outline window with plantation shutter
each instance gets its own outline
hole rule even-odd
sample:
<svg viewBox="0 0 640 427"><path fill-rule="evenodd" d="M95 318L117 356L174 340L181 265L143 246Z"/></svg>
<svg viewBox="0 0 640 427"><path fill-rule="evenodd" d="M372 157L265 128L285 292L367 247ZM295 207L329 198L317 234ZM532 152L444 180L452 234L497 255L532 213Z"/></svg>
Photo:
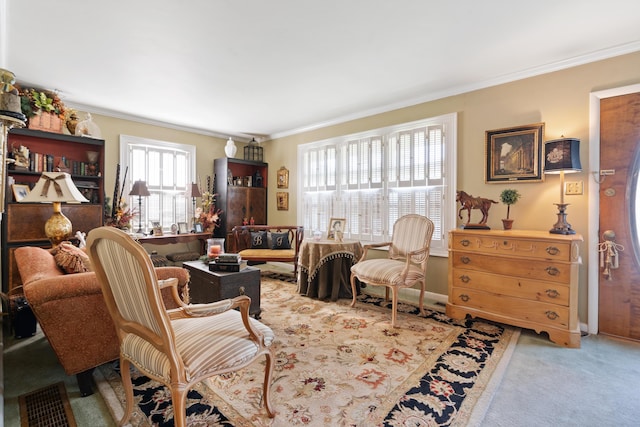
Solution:
<svg viewBox="0 0 640 427"><path fill-rule="evenodd" d="M172 224L180 222L190 222L193 215L192 201L188 193L190 182L195 182L195 146L180 144L124 135L120 135L120 150L121 180L120 185L124 187L122 193L127 196L127 202L136 212L135 225L140 219L143 229L149 229L151 222L159 222L165 231L169 231ZM141 198L142 206L142 212L138 212L138 197L128 195L132 185L137 180L146 181L150 196Z"/></svg>
<svg viewBox="0 0 640 427"><path fill-rule="evenodd" d="M331 217L346 218L345 237L366 242L389 241L394 222L403 215L415 213L429 217L436 224L431 246L433 255L447 256L447 231L455 226L456 203L455 198L456 133L457 117L455 113L432 118L311 143L299 146L299 159L302 166L300 179L304 184L299 191L298 200L302 201L299 211L299 220L311 234L315 230L326 232Z"/></svg>

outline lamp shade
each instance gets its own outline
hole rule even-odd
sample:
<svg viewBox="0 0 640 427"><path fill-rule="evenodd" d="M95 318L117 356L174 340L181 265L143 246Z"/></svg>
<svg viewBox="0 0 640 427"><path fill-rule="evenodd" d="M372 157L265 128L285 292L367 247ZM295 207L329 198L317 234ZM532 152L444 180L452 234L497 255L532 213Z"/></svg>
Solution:
<svg viewBox="0 0 640 427"><path fill-rule="evenodd" d="M562 172L569 173L582 171L580 159L580 140L575 138L563 138L552 140L545 142L545 151L544 174L558 174Z"/></svg>
<svg viewBox="0 0 640 427"><path fill-rule="evenodd" d="M200 190L197 183L193 183L192 182L190 192L190 197L201 197L202 195Z"/></svg>
<svg viewBox="0 0 640 427"><path fill-rule="evenodd" d="M73 203L89 202L76 187L68 173L64 172L43 172L40 178L36 183L34 187L20 202L54 203L54 202Z"/></svg>
<svg viewBox="0 0 640 427"><path fill-rule="evenodd" d="M138 181L135 181L129 195L136 196L150 196L150 193L146 185L146 182L141 180L136 180Z"/></svg>

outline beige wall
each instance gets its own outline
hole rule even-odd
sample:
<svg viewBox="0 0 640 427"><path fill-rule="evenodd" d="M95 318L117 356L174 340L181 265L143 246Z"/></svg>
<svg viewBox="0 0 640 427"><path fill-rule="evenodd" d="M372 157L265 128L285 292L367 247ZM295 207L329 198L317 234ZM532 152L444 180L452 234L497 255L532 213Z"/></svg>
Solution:
<svg viewBox="0 0 640 427"><path fill-rule="evenodd" d="M587 169L589 154L589 92L640 83L640 52L569 69L458 95L344 123L265 142L265 159L269 166L269 183L276 183L276 171L283 165L290 171L289 190L290 204L288 212L276 210L275 194L278 190L272 184L268 194L268 216L270 224L292 225L297 223L297 210L296 199L298 170L296 165L298 145L333 137L454 112L458 112L458 156L457 189L479 196L497 199L501 191L508 187L517 188L523 196L510 212L516 229L548 230L555 223L557 210L553 203L559 200L559 176L548 176L542 183L484 184L484 167L485 131L540 122L545 122L545 140L555 139L563 135L581 139L582 173L567 176L567 181L584 181L584 196L566 196L568 207L568 222L587 239L588 186L593 183ZM94 119L101 129L106 142L106 164L105 183L108 195L112 192L115 176L115 166L118 160L119 135L124 134L195 145L197 149L197 174L202 179L212 172L213 159L224 156L224 139L217 138L96 115ZM430 265L432 276L428 285L429 290L443 294L447 292L446 259L433 259ZM587 281L586 244L582 244L583 264L580 270L580 319L586 322ZM501 220L506 214L506 206L499 204L491 208L488 224L492 229L502 229ZM238 158L243 154L239 143Z"/></svg>
<svg viewBox="0 0 640 427"><path fill-rule="evenodd" d="M269 206L269 218L281 223L295 223L297 212L295 201L297 169L296 165L297 145L332 137L453 112L458 112L458 157L457 188L473 195L499 200L499 193L506 188L517 188L523 196L511 209L511 218L515 219L514 227L520 229L549 230L557 219L554 203L559 201L559 176L547 176L542 183L484 184L484 137L487 130L541 122L545 123L545 141L563 136L578 137L581 141L581 160L584 172L567 176L567 181L584 181L584 196L565 196L565 201L570 204L568 211L568 222L587 240L588 187L593 182L587 169L589 156L589 94L594 91L640 83L640 52L569 69L450 97L334 126L277 139L267 143L266 159L271 164L269 181L273 182L275 170L282 165L290 169L290 211L276 213L274 203ZM435 292L446 293L446 262L435 260L430 266L433 270L428 287ZM580 269L580 319L585 323L587 316L587 267L586 244L582 244L583 264ZM492 229L502 229L501 220L506 214L506 206L499 204L491 208L488 224Z"/></svg>

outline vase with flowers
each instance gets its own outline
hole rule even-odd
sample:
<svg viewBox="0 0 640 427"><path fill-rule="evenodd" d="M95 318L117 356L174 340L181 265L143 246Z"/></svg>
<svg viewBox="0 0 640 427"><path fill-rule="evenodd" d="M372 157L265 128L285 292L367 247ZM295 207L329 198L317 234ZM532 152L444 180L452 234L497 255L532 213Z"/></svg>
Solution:
<svg viewBox="0 0 640 427"><path fill-rule="evenodd" d="M31 88L19 89L21 101L21 107L23 114L28 118L28 128L32 129L50 131L48 132L62 133L62 125L65 119L65 106L57 94L53 92Z"/></svg>
<svg viewBox="0 0 640 427"><path fill-rule="evenodd" d="M197 218L197 222L201 224L204 231L210 233L212 233L219 225L220 215L222 214L222 210L216 207L216 200L217 194L213 193L210 176L208 175L206 189L201 196L201 206L196 209L195 217Z"/></svg>

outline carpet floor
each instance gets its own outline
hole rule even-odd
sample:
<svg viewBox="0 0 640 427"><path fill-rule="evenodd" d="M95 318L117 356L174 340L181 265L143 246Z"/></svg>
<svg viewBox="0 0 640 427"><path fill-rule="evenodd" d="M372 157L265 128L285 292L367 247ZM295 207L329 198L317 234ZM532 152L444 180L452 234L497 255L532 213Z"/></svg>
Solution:
<svg viewBox="0 0 640 427"><path fill-rule="evenodd" d="M444 425L459 426L480 424L517 341L519 330L481 320L455 321L436 311L427 311L424 316L418 315L416 307L405 304L399 304L399 328L390 329L390 312L387 301L364 295L354 309L348 306L350 300L341 300L335 303L319 301L298 295L293 284L262 276L262 321L274 330L277 339L273 344L276 360L271 399L277 414L274 419L269 419L260 401L263 371L262 360L236 373L211 378L194 387L188 398L187 418L195 425L272 426L306 425L311 426ZM130 421L133 426L174 425L169 393L163 386L134 371L136 409ZM101 366L96 376L100 392L117 420L122 416L124 399L117 362Z"/></svg>

